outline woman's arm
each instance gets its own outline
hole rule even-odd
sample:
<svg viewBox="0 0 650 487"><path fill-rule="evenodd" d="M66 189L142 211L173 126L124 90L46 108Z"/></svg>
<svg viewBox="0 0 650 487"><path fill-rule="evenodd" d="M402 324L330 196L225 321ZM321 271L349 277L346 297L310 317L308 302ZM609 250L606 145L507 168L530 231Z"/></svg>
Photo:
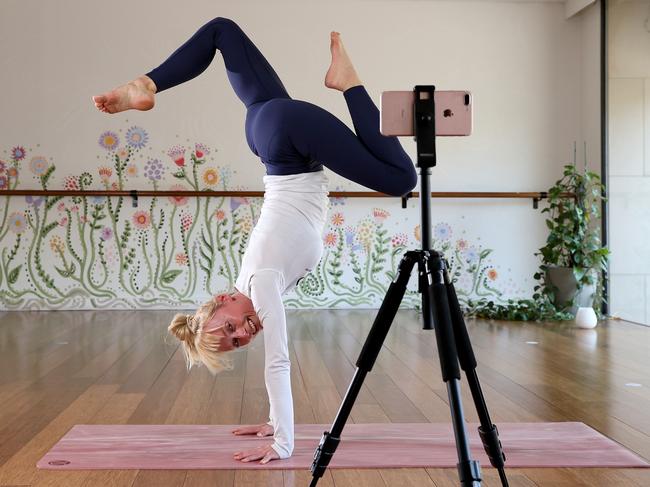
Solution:
<svg viewBox="0 0 650 487"><path fill-rule="evenodd" d="M265 366L265 381L270 404L270 416L274 430L274 440L273 449L277 452L281 459L290 457L294 447L294 424L293 405L290 376L290 361L289 357L285 310L282 302L283 276L277 270L266 269L255 272L251 279L251 299L264 328Z"/></svg>

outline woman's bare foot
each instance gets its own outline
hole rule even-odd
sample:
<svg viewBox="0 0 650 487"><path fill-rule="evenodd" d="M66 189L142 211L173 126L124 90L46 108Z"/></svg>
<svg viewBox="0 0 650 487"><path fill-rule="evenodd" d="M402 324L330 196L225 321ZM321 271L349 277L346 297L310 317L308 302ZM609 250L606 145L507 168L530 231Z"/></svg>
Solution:
<svg viewBox="0 0 650 487"><path fill-rule="evenodd" d="M329 88L335 89L343 92L352 87L362 84L346 51L340 38L340 33L332 31L331 34L331 43L330 47L332 58L331 64L326 74L325 81L325 85Z"/></svg>
<svg viewBox="0 0 650 487"><path fill-rule="evenodd" d="M150 110L154 105L154 95L156 91L155 83L148 76L144 75L137 79L101 95L93 96L93 100L98 110L107 113L115 113L130 109L143 110Z"/></svg>

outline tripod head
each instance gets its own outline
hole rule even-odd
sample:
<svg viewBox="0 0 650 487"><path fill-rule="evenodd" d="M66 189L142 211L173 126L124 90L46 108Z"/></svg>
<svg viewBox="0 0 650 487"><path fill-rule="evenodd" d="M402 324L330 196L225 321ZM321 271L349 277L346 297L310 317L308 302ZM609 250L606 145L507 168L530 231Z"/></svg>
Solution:
<svg viewBox="0 0 650 487"><path fill-rule="evenodd" d="M414 88L414 131L417 148L417 166L421 168L428 168L436 165L436 138L435 115L435 103L434 98L435 90L435 86L431 85L416 85Z"/></svg>

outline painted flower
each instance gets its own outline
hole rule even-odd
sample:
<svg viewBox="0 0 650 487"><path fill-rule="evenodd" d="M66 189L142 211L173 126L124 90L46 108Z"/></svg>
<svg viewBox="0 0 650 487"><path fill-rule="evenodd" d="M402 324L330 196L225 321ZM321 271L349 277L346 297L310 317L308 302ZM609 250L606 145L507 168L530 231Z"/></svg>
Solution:
<svg viewBox="0 0 650 487"><path fill-rule="evenodd" d="M63 217L63 218L58 221L60 222L58 222L61 227L63 227L67 226L68 222L68 218L67 217Z"/></svg>
<svg viewBox="0 0 650 487"><path fill-rule="evenodd" d="M185 167L185 147L181 146L174 146L169 149L167 153L169 157L171 157L175 164L179 167Z"/></svg>
<svg viewBox="0 0 650 487"><path fill-rule="evenodd" d="M80 190L78 177L74 176L68 176L64 178L64 189L70 191L75 191Z"/></svg>
<svg viewBox="0 0 650 487"><path fill-rule="evenodd" d="M34 207L34 208L38 208L43 202L44 201L44 197L34 197L30 195L29 195L25 197L25 200L27 204Z"/></svg>
<svg viewBox="0 0 650 487"><path fill-rule="evenodd" d="M345 233L346 245L352 245L354 241L355 233L356 233L354 227L350 226L346 226L344 230Z"/></svg>
<svg viewBox="0 0 650 487"><path fill-rule="evenodd" d="M163 165L161 161L157 159L149 159L145 165L144 172L145 177L152 181L160 181L164 173L164 169Z"/></svg>
<svg viewBox="0 0 650 487"><path fill-rule="evenodd" d="M103 227L100 234L100 238L101 240L106 241L112 238L113 232L111 228L107 227Z"/></svg>
<svg viewBox="0 0 650 487"><path fill-rule="evenodd" d="M467 241L463 239L459 239L456 243L456 245L457 249L461 251L465 250L468 246L468 242Z"/></svg>
<svg viewBox="0 0 650 487"><path fill-rule="evenodd" d="M212 186L218 183L219 178L216 170L212 168L208 168L210 169L205 170L203 174L203 180L207 185Z"/></svg>
<svg viewBox="0 0 650 487"><path fill-rule="evenodd" d="M103 166L98 169L98 172L101 180L106 183L108 180L112 175L112 169L109 167Z"/></svg>
<svg viewBox="0 0 650 487"><path fill-rule="evenodd" d="M490 280L496 280L498 276L496 269L492 268L488 270L487 275Z"/></svg>
<svg viewBox="0 0 650 487"><path fill-rule="evenodd" d="M129 151L125 148L121 148L117 153L118 157L122 160L126 160L129 156Z"/></svg>
<svg viewBox="0 0 650 487"><path fill-rule="evenodd" d="M248 215L243 218L242 217L241 226L242 230L246 233L248 233L251 231L253 223L252 222L252 218Z"/></svg>
<svg viewBox="0 0 650 487"><path fill-rule="evenodd" d="M183 229L183 231L187 232L191 226L193 221L193 219L192 215L185 213L183 214L182 214L180 219L181 221L181 225Z"/></svg>
<svg viewBox="0 0 650 487"><path fill-rule="evenodd" d="M99 140L99 145L103 148L107 150L111 151L117 148L119 144L119 139L116 133L112 131L106 131L100 135Z"/></svg>
<svg viewBox="0 0 650 487"><path fill-rule="evenodd" d="M391 242L393 247L406 246L408 241L408 238L406 234L402 233L398 233L391 238Z"/></svg>
<svg viewBox="0 0 650 487"><path fill-rule="evenodd" d="M73 205L70 209L72 213L77 213L79 209L78 205Z"/></svg>
<svg viewBox="0 0 650 487"><path fill-rule="evenodd" d="M324 240L325 245L329 246L327 247L332 247L336 246L337 240L337 234L332 232L330 232L325 235Z"/></svg>
<svg viewBox="0 0 650 487"><path fill-rule="evenodd" d="M134 164L129 164L126 169L126 172L127 176L132 177L137 177L138 173L138 169L136 165Z"/></svg>
<svg viewBox="0 0 650 487"><path fill-rule="evenodd" d="M198 159L202 159L202 158L210 153L209 149L203 144L201 143L196 143L195 146L195 157Z"/></svg>
<svg viewBox="0 0 650 487"><path fill-rule="evenodd" d="M371 245L375 227L373 223L367 219L363 219L359 224L357 228L356 238L362 245L367 254L368 253Z"/></svg>
<svg viewBox="0 0 650 487"><path fill-rule="evenodd" d="M62 201L58 203L57 208L58 211L64 211L65 209L65 202Z"/></svg>
<svg viewBox="0 0 650 487"><path fill-rule="evenodd" d="M151 223L151 218L149 213L145 211L141 210L134 213L132 217L132 221L136 228L143 230L147 229Z"/></svg>
<svg viewBox="0 0 650 487"><path fill-rule="evenodd" d="M188 201L188 197L184 196L169 196L168 198L171 203L175 206L182 206L186 205ZM172 191L184 191L187 189L181 185L174 185L169 189Z"/></svg>
<svg viewBox="0 0 650 487"><path fill-rule="evenodd" d="M104 203L106 199L106 197L104 196L91 196L90 198L92 203L96 205L100 205Z"/></svg>
<svg viewBox="0 0 650 487"><path fill-rule="evenodd" d="M382 224L389 215L390 215L389 212L383 209L379 208L373 208L373 216L375 220L375 221L378 225Z"/></svg>
<svg viewBox="0 0 650 487"><path fill-rule="evenodd" d="M54 235L50 240L50 247L52 251L58 253L62 253L64 249L64 244L62 239L58 235Z"/></svg>
<svg viewBox="0 0 650 487"><path fill-rule="evenodd" d="M332 216L331 221L334 226L341 226L344 222L344 217L342 213L338 212L339 213L336 213Z"/></svg>
<svg viewBox="0 0 650 487"><path fill-rule="evenodd" d="M117 263L118 259L114 246L108 246L105 251L105 257L106 263L110 266L111 266Z"/></svg>
<svg viewBox="0 0 650 487"><path fill-rule="evenodd" d="M4 173L7 165L5 161L0 160L0 174Z"/></svg>
<svg viewBox="0 0 650 487"><path fill-rule="evenodd" d="M25 217L23 213L15 212L9 216L9 229L16 234L21 234L25 229Z"/></svg>
<svg viewBox="0 0 650 487"><path fill-rule="evenodd" d="M434 228L434 238L441 240L447 240L451 237L452 231L450 225L446 223L438 223Z"/></svg>
<svg viewBox="0 0 650 487"><path fill-rule="evenodd" d="M414 229L414 235L415 239L419 242L421 241L421 233L420 224L418 224Z"/></svg>
<svg viewBox="0 0 650 487"><path fill-rule="evenodd" d="M466 261L471 264L477 262L479 258L479 253L477 249L473 247L468 247L468 248L464 250L463 254Z"/></svg>
<svg viewBox="0 0 650 487"><path fill-rule="evenodd" d="M111 182L111 189L114 191L118 191L119 189L118 183L117 182L113 182L112 184Z"/></svg>
<svg viewBox="0 0 650 487"><path fill-rule="evenodd" d="M175 257L176 263L179 265L186 265L188 262L188 258L187 254L183 253L177 253Z"/></svg>
<svg viewBox="0 0 650 487"><path fill-rule="evenodd" d="M143 129L134 125L133 127L129 128L126 135L127 144L135 148L139 149L145 146L148 141L148 136L147 132Z"/></svg>
<svg viewBox="0 0 650 487"><path fill-rule="evenodd" d="M21 160L25 158L26 154L25 148L21 146L17 146L12 149L11 154L13 161L17 161Z"/></svg>
<svg viewBox="0 0 650 487"><path fill-rule="evenodd" d="M242 205L245 205L249 203L249 200L245 197L231 197L230 200L230 208L231 212L233 212Z"/></svg>
<svg viewBox="0 0 650 487"><path fill-rule="evenodd" d="M10 178L16 178L18 174L18 171L16 167L14 166L7 168L7 176Z"/></svg>
<svg viewBox="0 0 650 487"><path fill-rule="evenodd" d="M36 156L31 159L30 164L30 169L34 175L41 177L47 170L49 165L46 158L42 156Z"/></svg>
<svg viewBox="0 0 650 487"><path fill-rule="evenodd" d="M0 190L4 190L8 188L8 179L6 176L2 175L0 175Z"/></svg>
<svg viewBox="0 0 650 487"><path fill-rule="evenodd" d="M225 218L225 212L221 209L219 209L215 211L215 217L217 220L218 221L223 221Z"/></svg>

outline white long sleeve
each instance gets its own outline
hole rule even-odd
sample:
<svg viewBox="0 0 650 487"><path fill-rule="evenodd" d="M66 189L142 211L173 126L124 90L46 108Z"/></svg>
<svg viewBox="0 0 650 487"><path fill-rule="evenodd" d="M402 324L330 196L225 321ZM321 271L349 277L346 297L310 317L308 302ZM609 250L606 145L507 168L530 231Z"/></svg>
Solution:
<svg viewBox="0 0 650 487"><path fill-rule="evenodd" d="M291 456L294 446L294 423L293 404L290 375L290 365L285 312L282 301L282 291L284 287L282 275L274 270L265 269L256 272L251 279L251 298L256 306L256 310L264 328L265 368L265 382L269 398L271 423L274 429L274 442L272 446L281 458L287 458Z"/></svg>
<svg viewBox="0 0 650 487"><path fill-rule="evenodd" d="M253 230L244 256L235 286L237 290L250 298L257 314L262 322L265 354L265 382L269 399L271 424L274 429L274 449L282 459L292 455L294 444L293 402L292 398L286 320L282 296L296 286L299 280L317 266L323 251L322 232L326 221L329 204L326 178L323 171L290 175L264 177L266 191L260 217Z"/></svg>

